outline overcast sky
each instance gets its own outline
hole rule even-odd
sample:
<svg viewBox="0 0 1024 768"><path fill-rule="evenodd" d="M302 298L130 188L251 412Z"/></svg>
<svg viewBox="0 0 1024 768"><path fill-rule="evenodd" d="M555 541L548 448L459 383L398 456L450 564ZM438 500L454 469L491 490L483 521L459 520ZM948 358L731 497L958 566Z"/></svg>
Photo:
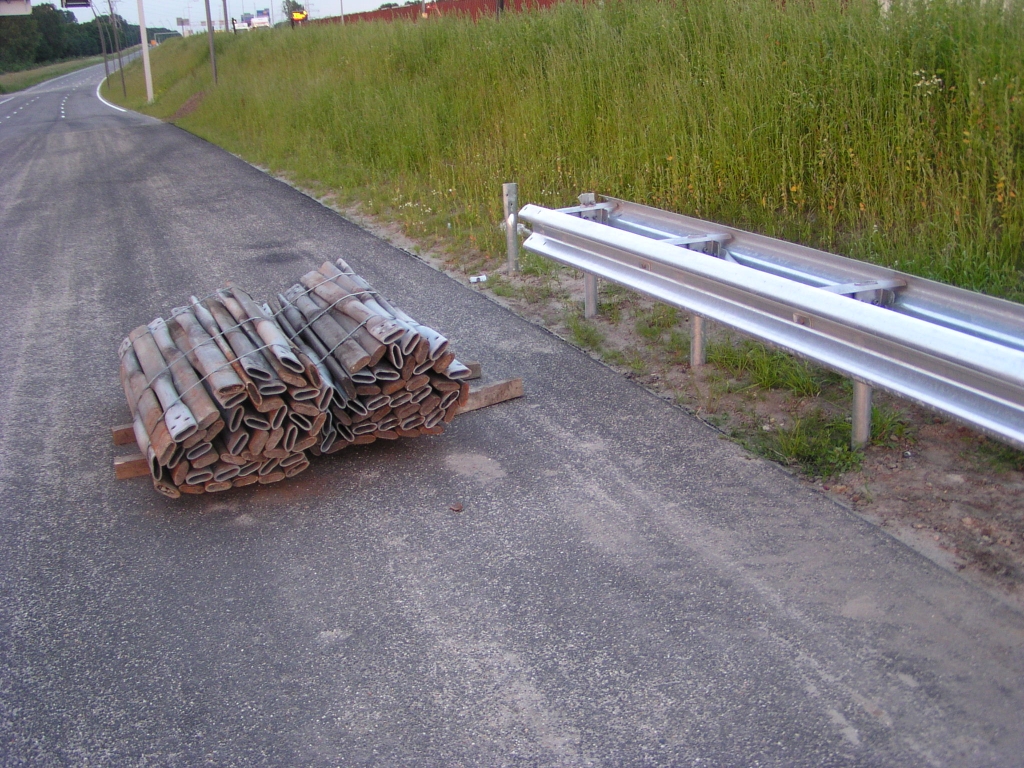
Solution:
<svg viewBox="0 0 1024 768"><path fill-rule="evenodd" d="M147 27L163 27L176 30L175 22L178 17L191 19L193 32L205 31L199 21L205 21L205 8L203 0L143 0ZM339 15L343 1L345 14L369 10L379 7L385 0L305 0L304 5L313 18ZM243 12L254 13L258 9L270 8L274 22L282 21L281 0L227 0L229 17L238 19ZM138 0L114 0L115 11L132 23L138 23ZM216 24L223 19L223 0L211 0L211 16ZM88 9L73 9L79 22L93 21L92 11ZM99 13L107 13L107 0L93 0ZM59 7L59 0L53 0L53 4ZM33 4L42 4L40 0L33 0Z"/></svg>

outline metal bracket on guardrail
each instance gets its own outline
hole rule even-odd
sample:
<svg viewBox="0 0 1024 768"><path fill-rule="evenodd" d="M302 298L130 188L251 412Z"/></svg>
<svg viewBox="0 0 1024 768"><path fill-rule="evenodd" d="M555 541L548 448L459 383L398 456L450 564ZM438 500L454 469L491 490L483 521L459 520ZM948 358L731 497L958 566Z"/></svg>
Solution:
<svg viewBox="0 0 1024 768"><path fill-rule="evenodd" d="M934 409L1024 450L1024 306L844 257L645 206L589 193L580 197L580 205L558 210L526 204L518 216L534 228L522 247L585 273L585 316L597 314L598 278L615 282L692 313L691 365L698 368L705 360L704 326L707 319L722 323L850 377L854 382L852 445L861 449L870 438L872 388L881 389Z"/></svg>

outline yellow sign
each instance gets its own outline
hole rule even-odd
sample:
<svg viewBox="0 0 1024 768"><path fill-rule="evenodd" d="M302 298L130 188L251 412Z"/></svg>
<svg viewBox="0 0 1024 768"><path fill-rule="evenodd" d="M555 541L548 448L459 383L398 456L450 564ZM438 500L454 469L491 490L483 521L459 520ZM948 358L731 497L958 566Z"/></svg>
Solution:
<svg viewBox="0 0 1024 768"><path fill-rule="evenodd" d="M293 11L291 14L291 19L294 21L302 21L306 19L308 15L306 11Z"/></svg>

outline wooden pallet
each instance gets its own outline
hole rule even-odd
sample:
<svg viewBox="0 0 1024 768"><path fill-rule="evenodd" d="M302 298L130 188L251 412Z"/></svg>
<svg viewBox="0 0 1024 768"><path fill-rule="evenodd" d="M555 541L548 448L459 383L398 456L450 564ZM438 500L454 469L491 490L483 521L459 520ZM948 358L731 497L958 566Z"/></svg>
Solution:
<svg viewBox="0 0 1024 768"><path fill-rule="evenodd" d="M467 403L459 410L459 415L521 397L524 393L523 381L520 377L505 380L471 386ZM115 478L119 480L148 476L150 472L147 459L138 452L115 456L113 463ZM112 442L115 446L135 445L135 438L132 424L128 423L111 427ZM465 363L473 373L466 380L480 379L482 375L482 367L478 362Z"/></svg>

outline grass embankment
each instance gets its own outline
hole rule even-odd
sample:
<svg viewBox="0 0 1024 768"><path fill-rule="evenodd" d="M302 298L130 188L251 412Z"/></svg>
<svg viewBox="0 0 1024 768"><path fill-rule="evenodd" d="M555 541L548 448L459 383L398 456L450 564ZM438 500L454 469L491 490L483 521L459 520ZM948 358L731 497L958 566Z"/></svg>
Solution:
<svg viewBox="0 0 1024 768"><path fill-rule="evenodd" d="M0 74L0 94L10 93L28 88L41 82L73 72L103 62L103 56L94 56L57 63L14 72Z"/></svg>
<svg viewBox="0 0 1024 768"><path fill-rule="evenodd" d="M500 183L516 180L522 201L567 206L581 191L598 191L849 255L957 285L1021 301L1024 294L1024 2L893 2L887 10L863 0L776 3L768 0L611 1L580 6L571 2L545 12L471 22L447 17L420 24L365 24L216 36L220 84L212 87L205 37L166 41L153 55L157 102L143 111L176 119L183 127L313 189L402 222L408 234L451 252L453 264L468 270L495 269L502 259ZM550 299L549 273L535 269L542 288L491 284L497 291ZM668 360L679 358L687 339L668 328L658 337ZM143 109L141 66L130 73L129 106Z"/></svg>
<svg viewBox="0 0 1024 768"><path fill-rule="evenodd" d="M205 37L169 41L153 53L158 95L153 114L170 117L196 91L207 95L181 125L298 180L339 190L377 206L398 208L417 233L464 238L490 253L500 253L500 181L518 180L521 200L564 205L582 191L594 190L845 253L995 295L1024 297L1024 5L1020 1L896 3L885 13L872 3L794 2L691 0L687 2L613 2L583 7L569 3L545 13L471 22L444 18L425 24L365 24L218 37L220 86L211 88ZM135 73L135 105L141 104L141 78Z"/></svg>

